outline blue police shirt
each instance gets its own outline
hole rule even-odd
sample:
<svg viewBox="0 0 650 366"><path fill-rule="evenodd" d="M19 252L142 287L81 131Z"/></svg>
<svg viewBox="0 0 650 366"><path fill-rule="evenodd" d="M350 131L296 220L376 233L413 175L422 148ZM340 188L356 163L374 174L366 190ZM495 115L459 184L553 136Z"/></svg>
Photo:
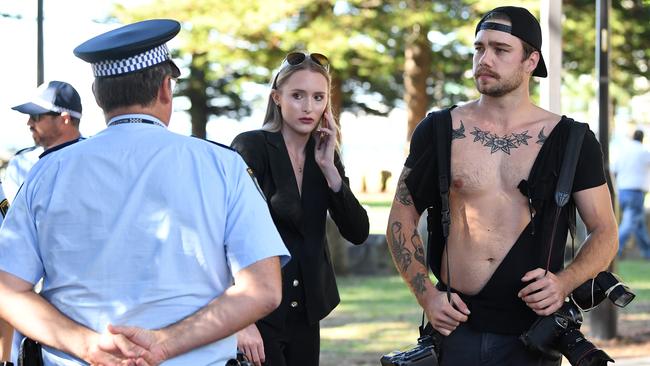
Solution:
<svg viewBox="0 0 650 366"><path fill-rule="evenodd" d="M40 154L43 153L43 148L39 146L34 146L18 151L9 161L3 177L4 192L10 205L20 188L20 187L26 178L30 170L39 159Z"/></svg>
<svg viewBox="0 0 650 366"><path fill-rule="evenodd" d="M272 221L266 204L248 172L246 165L237 153L203 140L179 135L157 125L144 123L125 123L111 126L91 138L45 156L33 168L10 209L0 232L0 268L31 283L44 279L41 295L68 317L98 332L105 332L108 323L131 325L152 329L165 327L193 313L224 292L233 282L233 274L255 262L271 256L280 256L283 264L289 259L288 253ZM222 365L236 353L236 338L232 336L167 361L164 365ZM44 347L43 354L46 365L79 365L83 362L52 348ZM155 119L151 116L131 115L122 117Z"/></svg>

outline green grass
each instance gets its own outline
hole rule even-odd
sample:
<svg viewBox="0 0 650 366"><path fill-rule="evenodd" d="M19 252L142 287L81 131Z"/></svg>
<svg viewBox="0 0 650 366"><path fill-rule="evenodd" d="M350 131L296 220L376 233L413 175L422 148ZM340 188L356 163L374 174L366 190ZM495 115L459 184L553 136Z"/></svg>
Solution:
<svg viewBox="0 0 650 366"><path fill-rule="evenodd" d="M378 358L382 353L395 349L402 339L403 347L416 341L417 335L417 327L420 321L421 311L414 298L399 276L365 277L345 277L337 279L341 296L343 300L331 316L321 324L321 347L324 353L332 353L339 357L356 354L375 354Z"/></svg>
<svg viewBox="0 0 650 366"><path fill-rule="evenodd" d="M332 314L321 323L321 345L323 365L352 364L356 365L377 364L381 355L392 350L405 348L415 343L422 312L406 285L399 276L365 276L361 277L341 277L337 279L342 301ZM625 309L625 312L647 311L648 307L642 304L650 302L650 262L638 260L626 260L618 263L617 272L627 285L631 287L637 296L633 302L634 306ZM649 314L638 314L644 317Z"/></svg>
<svg viewBox="0 0 650 366"><path fill-rule="evenodd" d="M362 205L374 208L390 208L392 204L392 201L363 201L359 203L363 204Z"/></svg>

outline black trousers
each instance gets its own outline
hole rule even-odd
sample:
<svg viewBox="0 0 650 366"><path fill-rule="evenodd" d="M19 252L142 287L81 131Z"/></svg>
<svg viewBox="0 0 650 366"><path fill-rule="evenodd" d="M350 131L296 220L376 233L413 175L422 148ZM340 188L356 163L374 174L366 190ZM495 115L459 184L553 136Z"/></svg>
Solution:
<svg viewBox="0 0 650 366"><path fill-rule="evenodd" d="M305 312L289 310L284 329L280 330L262 321L257 322L256 324L263 338L265 355L266 359L264 366L319 366L320 340L320 332L319 323L313 324L309 324Z"/></svg>
<svg viewBox="0 0 650 366"><path fill-rule="evenodd" d="M527 350L524 345L516 335L507 335L474 331L467 324L462 323L448 336L444 338L441 349L440 366L561 366L561 357L557 360L549 360Z"/></svg>

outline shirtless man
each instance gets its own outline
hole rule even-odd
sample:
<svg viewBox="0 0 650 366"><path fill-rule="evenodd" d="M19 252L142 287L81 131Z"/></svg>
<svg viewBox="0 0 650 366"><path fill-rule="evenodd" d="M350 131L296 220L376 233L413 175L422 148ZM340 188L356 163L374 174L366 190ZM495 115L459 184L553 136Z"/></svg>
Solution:
<svg viewBox="0 0 650 366"><path fill-rule="evenodd" d="M515 7L499 7L486 14L476 27L473 73L480 99L439 112L435 120L429 116L420 123L413 135L410 153L400 178L388 222L387 237L392 256L397 268L414 293L433 327L445 336L442 347L441 365L559 365L561 360L544 360L526 349L518 337L527 330L537 317L550 315L561 307L565 299L576 287L606 268L615 255L617 246L617 231L609 193L605 180L600 147L592 131L587 131L580 154L573 187L572 201L559 212L556 235L552 235L556 210L553 195L571 120L533 105L529 95L530 76L546 77L547 71L541 53L541 31L538 21L526 9ZM452 122L451 144L450 231L445 249L440 222L434 222L429 263L439 283L437 287L430 281L425 267L422 241L417 231L417 224L423 209L440 206L434 123L445 119ZM563 251L567 236L570 209L576 206L590 233L572 264L563 269ZM445 291L448 284L453 292L450 305ZM449 269L443 259L446 253L449 259Z"/></svg>

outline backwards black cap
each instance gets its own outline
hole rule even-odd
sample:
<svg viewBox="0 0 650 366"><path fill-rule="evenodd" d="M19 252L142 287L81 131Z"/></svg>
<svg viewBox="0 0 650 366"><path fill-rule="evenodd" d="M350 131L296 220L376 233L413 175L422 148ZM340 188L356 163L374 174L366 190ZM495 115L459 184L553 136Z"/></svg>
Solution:
<svg viewBox="0 0 650 366"><path fill-rule="evenodd" d="M541 52L542 40L541 28L537 19L525 8L510 6L498 7L485 14L476 26L475 35L481 30L495 30L508 33L526 42L538 51L540 55L540 59L537 66L532 75L540 77L548 77L548 72ZM485 20L493 13L502 13L506 15L510 18L511 25L510 26Z"/></svg>
<svg viewBox="0 0 650 366"><path fill-rule="evenodd" d="M179 69L173 62L167 46L166 42L174 37L180 30L180 23L174 20L166 19L152 19L130 24L99 35L83 43L74 49L74 54L83 60L91 63L95 77L107 77L125 74L145 69L167 61L172 64L174 76L178 77L180 73Z"/></svg>

